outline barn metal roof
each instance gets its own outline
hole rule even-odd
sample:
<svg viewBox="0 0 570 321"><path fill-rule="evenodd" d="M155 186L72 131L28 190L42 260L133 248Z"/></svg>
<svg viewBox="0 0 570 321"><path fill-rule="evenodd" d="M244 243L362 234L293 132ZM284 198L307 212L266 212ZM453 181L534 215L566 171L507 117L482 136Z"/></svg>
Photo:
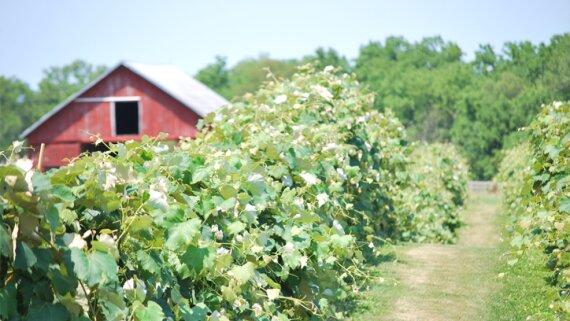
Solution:
<svg viewBox="0 0 570 321"><path fill-rule="evenodd" d="M177 100L200 116L204 116L219 109L230 102L200 82L189 76L179 68L173 65L161 65L126 62L121 62L103 74L79 91L68 98L49 112L44 115L37 121L20 134L20 138L24 138L46 121L62 109L78 98L98 83L120 67L125 67L149 82Z"/></svg>

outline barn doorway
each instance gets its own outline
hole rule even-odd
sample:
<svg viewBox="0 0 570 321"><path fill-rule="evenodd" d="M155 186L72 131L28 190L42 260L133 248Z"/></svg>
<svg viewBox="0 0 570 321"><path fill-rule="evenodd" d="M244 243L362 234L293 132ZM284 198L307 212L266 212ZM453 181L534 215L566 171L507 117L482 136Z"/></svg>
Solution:
<svg viewBox="0 0 570 321"><path fill-rule="evenodd" d="M139 116L140 115L139 108L139 101L118 101L114 103L114 123L115 135L135 135L139 134L139 125L140 121Z"/></svg>

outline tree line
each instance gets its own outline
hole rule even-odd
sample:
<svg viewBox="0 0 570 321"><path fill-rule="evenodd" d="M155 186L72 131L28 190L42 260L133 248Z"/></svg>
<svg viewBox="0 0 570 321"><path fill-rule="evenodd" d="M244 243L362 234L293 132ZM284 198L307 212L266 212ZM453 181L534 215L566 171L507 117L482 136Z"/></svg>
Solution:
<svg viewBox="0 0 570 321"><path fill-rule="evenodd" d="M291 76L299 65L312 63L321 69L330 64L346 72L354 73L362 84L376 94L375 107L380 110L392 109L407 127L412 139L430 142L454 142L468 159L475 177L486 179L494 175L504 147L509 147L524 139L518 129L528 124L542 104L557 100L570 100L570 33L553 36L548 43L535 44L527 41L505 43L499 52L489 44L481 45L471 60L465 59L465 54L457 44L438 37L428 37L416 42L409 41L402 37L390 37L380 42L371 42L362 46L356 58L350 60L332 48L320 48L310 55L294 59L274 59L266 55L242 60L231 67L223 56L196 72L196 78L229 99L238 99L245 94L256 90L266 80L269 70L274 77L285 78ZM33 90L21 80L0 76L0 113L4 120L0 126L0 146L8 144L27 126L68 96L82 87L106 69L102 66L94 66L82 61L76 61L69 65L47 69L38 90Z"/></svg>
<svg viewBox="0 0 570 321"><path fill-rule="evenodd" d="M20 133L43 115L70 96L88 84L107 69L105 66L95 66L81 60L77 60L67 65L52 67L44 70L44 74L36 90L32 90L28 84L21 80L14 77L7 77L0 75L0 151L17 139Z"/></svg>

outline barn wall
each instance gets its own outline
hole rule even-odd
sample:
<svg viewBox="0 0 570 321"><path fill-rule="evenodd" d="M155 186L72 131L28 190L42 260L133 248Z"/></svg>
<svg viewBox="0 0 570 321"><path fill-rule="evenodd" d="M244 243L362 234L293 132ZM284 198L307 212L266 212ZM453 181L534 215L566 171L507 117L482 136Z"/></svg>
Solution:
<svg viewBox="0 0 570 321"><path fill-rule="evenodd" d="M96 97L123 96L139 96L141 99L139 103L139 112L141 119L139 131L140 135L125 135L113 136L111 121L111 103L107 102L87 103L74 101L54 115L35 130L27 136L28 144L38 147L40 143L46 143L44 161L50 160L51 164L66 157L77 156L80 152L81 143L89 143L92 135L99 134L104 141L111 142L117 142L132 139L139 139L142 135L155 136L164 131L169 134L168 139L174 140L181 136L188 137L194 137L197 132L196 126L199 116L175 99L145 80L124 67L120 67L86 92L79 98ZM35 157L33 151L31 156Z"/></svg>
<svg viewBox="0 0 570 321"><path fill-rule="evenodd" d="M54 167L58 167L67 164L69 160L70 160L77 156L81 153L81 143L56 143L52 143L46 144L44 152L43 163L43 168L48 169ZM35 164L37 164L37 151L39 151L39 146L34 146L34 150L30 155Z"/></svg>

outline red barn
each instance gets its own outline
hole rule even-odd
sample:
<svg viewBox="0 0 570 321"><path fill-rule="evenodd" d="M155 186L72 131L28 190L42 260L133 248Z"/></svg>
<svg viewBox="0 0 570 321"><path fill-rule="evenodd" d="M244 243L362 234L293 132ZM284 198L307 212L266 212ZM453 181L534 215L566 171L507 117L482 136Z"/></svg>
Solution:
<svg viewBox="0 0 570 321"><path fill-rule="evenodd" d="M65 164L64 159L72 159L82 152L93 150L91 136L98 133L105 142L119 142L139 138L144 135L155 136L162 132L168 133L168 140L176 140L180 137L193 137L197 132L197 121L202 117L228 103L225 99L201 83L174 66L168 65L153 65L134 63L120 63L77 93L56 107L23 132L20 137L25 138L34 149L30 156L36 162L40 143L45 143L43 162L45 168L57 167Z"/></svg>

